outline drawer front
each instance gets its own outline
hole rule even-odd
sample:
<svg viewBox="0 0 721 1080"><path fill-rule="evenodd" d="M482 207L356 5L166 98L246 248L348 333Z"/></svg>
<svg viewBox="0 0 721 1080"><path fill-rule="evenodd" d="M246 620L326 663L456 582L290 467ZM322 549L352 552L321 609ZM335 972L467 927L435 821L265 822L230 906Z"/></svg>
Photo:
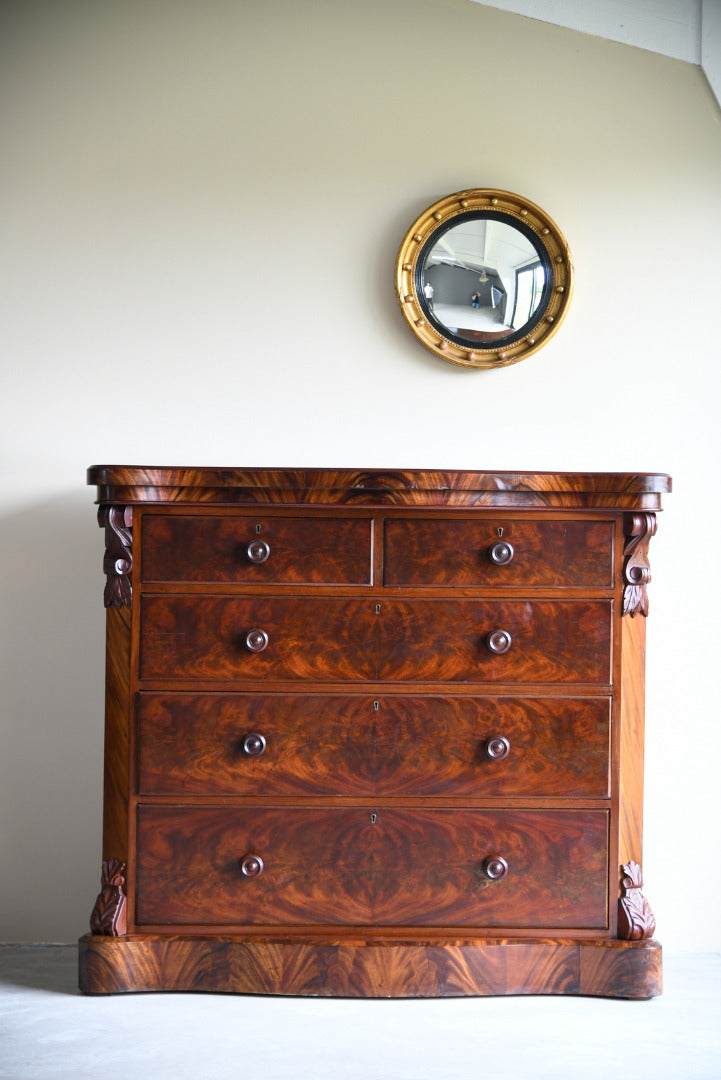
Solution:
<svg viewBox="0 0 721 1080"><path fill-rule="evenodd" d="M148 925L402 925L498 927L605 928L607 924L608 815L606 811L478 811L367 809L258 809L140 806L138 820L137 923ZM499 855L506 864L505 876L493 880L489 874L503 865L487 861Z"/></svg>
<svg viewBox="0 0 721 1080"><path fill-rule="evenodd" d="M375 678L378 618L373 603L351 599L146 596L142 597L140 661L141 679L263 680L267 679L354 680ZM255 630L267 636L267 640L250 637Z"/></svg>
<svg viewBox="0 0 721 1080"><path fill-rule="evenodd" d="M389 585L459 587L517 586L613 588L613 522L490 520L387 519L385 525L384 584Z"/></svg>
<svg viewBox="0 0 721 1080"><path fill-rule="evenodd" d="M142 693L137 697L139 793L167 795L291 795L538 796L607 798L609 794L610 699L600 698L463 698L420 696L282 695Z"/></svg>
<svg viewBox="0 0 721 1080"><path fill-rule="evenodd" d="M378 678L382 680L415 681L578 683L609 684L611 679L611 625L612 605L610 601L501 601L422 600L384 603L382 609Z"/></svg>
<svg viewBox="0 0 721 1080"><path fill-rule="evenodd" d="M367 585L372 583L372 520L359 518L286 518L243 516L197 516L148 514L143 517L142 540L142 578L146 582L337 584Z"/></svg>
<svg viewBox="0 0 721 1080"><path fill-rule="evenodd" d="M169 596L142 597L140 665L141 679L263 680L267 679L331 681L343 680L578 683L609 684L611 675L611 601L500 601L432 600L375 602L355 599Z"/></svg>

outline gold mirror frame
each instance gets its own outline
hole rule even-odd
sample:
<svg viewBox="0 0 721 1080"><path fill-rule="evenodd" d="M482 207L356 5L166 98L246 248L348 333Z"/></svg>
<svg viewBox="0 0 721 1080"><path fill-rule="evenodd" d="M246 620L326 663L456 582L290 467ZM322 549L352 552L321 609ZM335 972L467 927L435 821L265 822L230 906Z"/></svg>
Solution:
<svg viewBox="0 0 721 1080"><path fill-rule="evenodd" d="M416 337L436 355L453 364L474 368L493 368L517 363L538 350L554 335L565 315L571 298L573 283L573 268L567 243L561 231L549 216L531 201L509 192L492 189L468 189L448 196L433 204L418 217L408 231L401 245L396 262L396 294L402 313ZM449 327L435 319L423 294L422 267L419 263L422 253L430 252L435 237L442 237L454 224L474 219L497 220L518 228L537 250L546 271L546 282L540 303L528 321L516 331L509 329L508 339L462 343Z"/></svg>

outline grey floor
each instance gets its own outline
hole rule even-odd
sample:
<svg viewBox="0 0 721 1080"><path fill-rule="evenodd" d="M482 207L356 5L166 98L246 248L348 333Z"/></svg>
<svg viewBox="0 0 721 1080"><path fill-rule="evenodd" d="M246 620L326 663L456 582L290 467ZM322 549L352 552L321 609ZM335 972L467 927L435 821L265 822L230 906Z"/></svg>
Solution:
<svg viewBox="0 0 721 1080"><path fill-rule="evenodd" d="M498 998L419 1001L362 1001L156 994L85 998L76 989L76 952L74 946L0 946L0 1076L18 1080L226 1080L467 1080L543 1080L547 1078L657 1080L721 1080L721 954L665 955L665 995L648 1003L576 998Z"/></svg>

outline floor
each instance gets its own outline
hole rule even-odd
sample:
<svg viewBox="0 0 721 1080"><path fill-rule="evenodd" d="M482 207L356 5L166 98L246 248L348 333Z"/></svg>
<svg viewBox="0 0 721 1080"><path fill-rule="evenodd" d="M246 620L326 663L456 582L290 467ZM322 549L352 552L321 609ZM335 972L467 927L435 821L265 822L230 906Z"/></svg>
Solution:
<svg viewBox="0 0 721 1080"><path fill-rule="evenodd" d="M665 955L665 995L647 1003L580 998L488 998L421 1001L363 1001L157 994L86 998L76 990L76 948L64 945L0 946L0 1077L16 1080L189 1080L345 1080L542 1080L569 1076L583 1080L721 1080L721 954Z"/></svg>

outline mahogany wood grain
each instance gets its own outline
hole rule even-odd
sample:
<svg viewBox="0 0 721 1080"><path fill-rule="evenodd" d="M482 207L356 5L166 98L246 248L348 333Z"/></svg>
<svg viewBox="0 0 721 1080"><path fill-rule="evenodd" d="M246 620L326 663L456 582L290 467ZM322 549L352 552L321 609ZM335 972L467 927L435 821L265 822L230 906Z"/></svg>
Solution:
<svg viewBox="0 0 721 1080"><path fill-rule="evenodd" d="M139 787L141 794L246 795L299 795L536 796L606 798L609 794L610 699L606 698L495 698L418 696L209 694L143 692L137 698ZM263 736L266 746L260 755L252 758L243 749L243 739L254 732ZM492 738L505 737L510 745L506 758L493 761L486 751Z"/></svg>
<svg viewBox="0 0 721 1080"><path fill-rule="evenodd" d="M391 585L461 587L531 586L609 588L613 585L613 526L612 522L546 521L525 521L499 516L466 520L447 520L394 518L385 521L384 584ZM512 553L507 563L499 565L493 561L492 552L501 537L504 544L510 544Z"/></svg>
<svg viewBox="0 0 721 1080"><path fill-rule="evenodd" d="M635 999L649 999L662 992L661 947L657 941L574 940L435 939L410 942L316 939L303 941L274 938L193 937L145 935L114 938L85 935L80 942L80 988L88 995L157 990L363 998L414 998L546 994L602 996Z"/></svg>
<svg viewBox="0 0 721 1080"><path fill-rule="evenodd" d="M144 595L142 602L140 670L142 679L247 679L364 680L375 678L378 622L374 604L364 600L296 597L264 597L242 598ZM268 647L255 654L246 647L245 637L252 628L268 633Z"/></svg>
<svg viewBox="0 0 721 1080"><path fill-rule="evenodd" d="M533 601L408 600L384 602L380 621L378 679L404 681L411 680L459 682L585 683L608 684L611 678L611 604L607 601ZM497 630L507 631L512 640L510 648L498 655L488 647L487 637Z"/></svg>
<svg viewBox="0 0 721 1080"><path fill-rule="evenodd" d="M123 522L123 554L106 553L105 566L125 577L107 621L106 762L102 883L89 935L80 941L80 986L90 994L148 989L363 996L433 996L500 993L556 993L648 998L661 991L661 949L651 936L655 920L641 889L643 686L649 543L670 478L664 475L326 469L216 469L97 466L87 478L98 486L101 522Z"/></svg>
<svg viewBox="0 0 721 1080"><path fill-rule="evenodd" d="M671 478L665 474L619 473L485 472L462 470L400 470L146 467L99 464L88 469L87 482L98 487L98 502L128 504L165 502L214 504L361 505L504 507L588 509L593 508L660 509L660 495L671 490Z"/></svg>
<svg viewBox="0 0 721 1080"><path fill-rule="evenodd" d="M631 618L625 617L621 624L622 646L621 708L619 773L619 780L623 798L620 810L619 833L619 864L633 863L642 864L644 761L644 716L646 624L644 618Z"/></svg>
<svg viewBox="0 0 721 1080"><path fill-rule="evenodd" d="M372 522L369 518L282 518L270 516L178 516L149 514L144 518L142 553L142 579L147 582L190 582L344 584L371 584ZM268 545L269 552L263 562L253 562L248 553L248 546L259 539Z"/></svg>
<svg viewBox="0 0 721 1080"><path fill-rule="evenodd" d="M140 673L143 680L178 678L214 680L265 679L500 682L610 683L611 604L607 601L485 601L449 600L387 601L294 597L214 597L145 595L142 599ZM511 650L497 656L486 645L488 635L501 628L512 635ZM269 635L269 647L254 655L244 643L250 629L261 629Z"/></svg>
<svg viewBox="0 0 721 1080"><path fill-rule="evenodd" d="M131 619L130 608L109 606L106 610L106 691L103 824L103 859L126 862L128 854L129 748L130 690L129 686Z"/></svg>
<svg viewBox="0 0 721 1080"><path fill-rule="evenodd" d="M310 924L512 927L606 927L609 919L606 900L608 817L606 810L566 811L496 811L401 809L380 805L373 813L364 808L212 808L141 805L138 812L137 924ZM509 870L502 880L492 882L483 870L484 859L496 852L508 862ZM239 860L252 852L264 861L263 874L248 881L239 870Z"/></svg>

